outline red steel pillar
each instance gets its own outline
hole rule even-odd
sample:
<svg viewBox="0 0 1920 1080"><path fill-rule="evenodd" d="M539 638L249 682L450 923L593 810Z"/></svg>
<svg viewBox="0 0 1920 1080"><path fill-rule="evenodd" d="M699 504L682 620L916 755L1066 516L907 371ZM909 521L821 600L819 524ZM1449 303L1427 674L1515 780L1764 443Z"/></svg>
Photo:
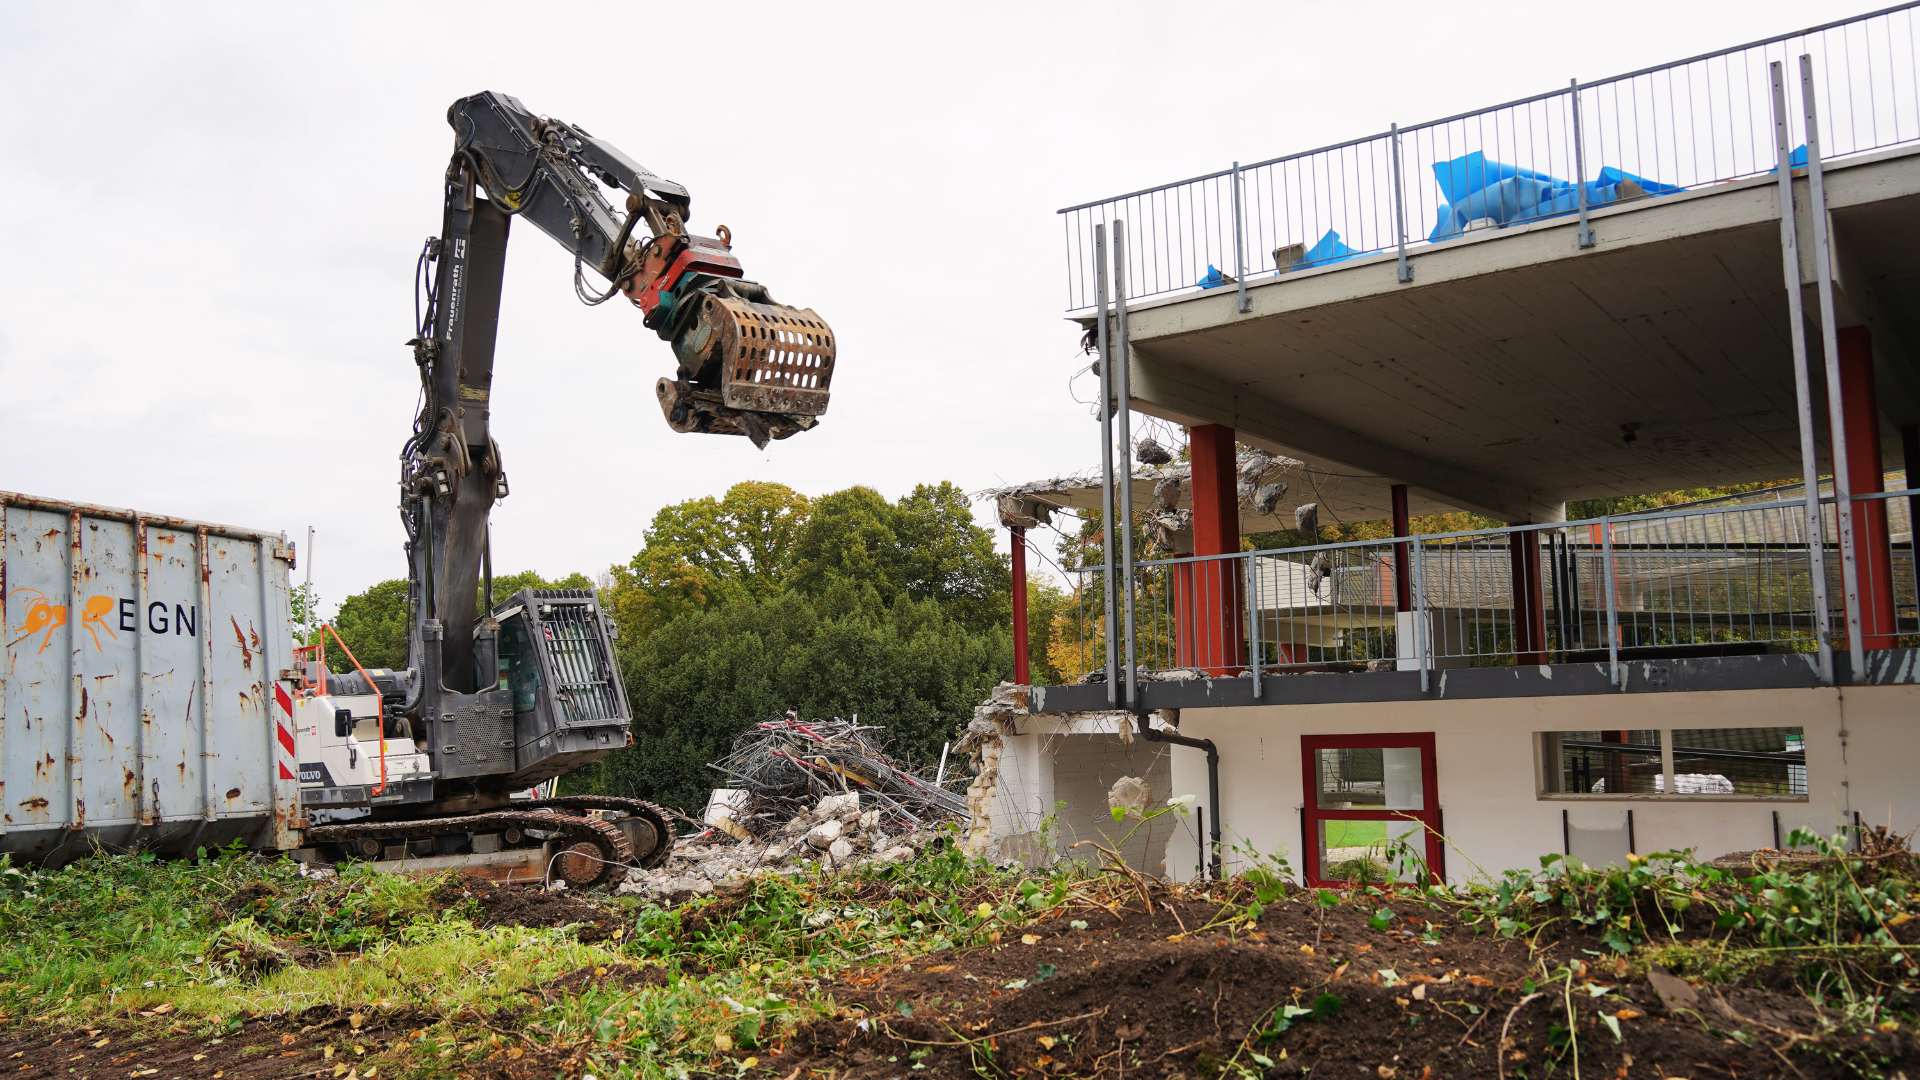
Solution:
<svg viewBox="0 0 1920 1080"><path fill-rule="evenodd" d="M1212 560L1186 564L1175 574L1176 656L1180 664L1219 675L1244 664L1241 565L1235 560ZM1222 425L1200 425L1189 430L1189 447L1191 474L1193 555L1202 556L1238 553L1240 547L1237 484L1237 462L1233 429Z"/></svg>
<svg viewBox="0 0 1920 1080"><path fill-rule="evenodd" d="M1028 610L1025 526L1011 526L1010 531L1014 670L1013 681L1019 685L1029 685L1030 679Z"/></svg>
<svg viewBox="0 0 1920 1080"><path fill-rule="evenodd" d="M1866 327L1843 327L1838 330L1841 401L1851 493L1856 496L1883 492L1882 449L1874 381L1871 335ZM1895 645L1896 624L1893 602L1891 557L1885 500L1853 503L1852 520L1855 559L1861 596L1860 622L1864 649L1889 649Z"/></svg>
<svg viewBox="0 0 1920 1080"><path fill-rule="evenodd" d="M1509 533L1513 607L1513 641L1516 665L1539 665L1547 662L1547 637L1540 551L1540 535L1537 531Z"/></svg>
<svg viewBox="0 0 1920 1080"><path fill-rule="evenodd" d="M1396 544L1394 550L1395 609L1400 612L1413 611L1410 548L1408 544ZM1392 530L1395 537L1405 537L1410 535L1410 523L1408 489L1406 484L1394 484L1390 487Z"/></svg>

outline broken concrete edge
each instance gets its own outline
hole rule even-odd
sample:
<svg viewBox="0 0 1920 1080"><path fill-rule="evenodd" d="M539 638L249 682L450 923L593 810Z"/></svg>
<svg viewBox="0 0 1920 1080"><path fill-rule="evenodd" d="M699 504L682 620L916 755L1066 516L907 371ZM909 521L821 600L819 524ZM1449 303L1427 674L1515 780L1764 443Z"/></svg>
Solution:
<svg viewBox="0 0 1920 1080"><path fill-rule="evenodd" d="M1139 720L1125 710L1096 710L1068 713L1035 714L1031 687L1003 681L979 707L954 748L970 757L975 775L967 790L968 819L962 833L961 849L970 856L997 862L1027 861L1031 853L1022 853L1018 858L1000 842L1009 838L995 835L994 812L1001 781L1001 762L1007 737L1036 733L1031 722L1037 714L1049 731L1093 729L1111 733L1123 747L1131 747ZM1151 715L1147 721L1154 730L1178 733L1178 710L1162 710Z"/></svg>
<svg viewBox="0 0 1920 1080"><path fill-rule="evenodd" d="M994 500L1001 524L1006 527L1035 527L1047 523L1055 511L1089 508L1082 505L1090 498L1096 498L1103 484L1098 468L972 493L976 501ZM1312 476L1312 469L1305 462L1257 448L1240 446L1236 458L1237 488L1243 511L1252 511L1254 516L1269 517L1289 488L1285 478L1299 472ZM1190 487L1191 465L1180 459L1161 464L1144 464L1131 467L1128 473L1134 481L1154 484L1162 510L1177 509L1166 504L1184 497Z"/></svg>

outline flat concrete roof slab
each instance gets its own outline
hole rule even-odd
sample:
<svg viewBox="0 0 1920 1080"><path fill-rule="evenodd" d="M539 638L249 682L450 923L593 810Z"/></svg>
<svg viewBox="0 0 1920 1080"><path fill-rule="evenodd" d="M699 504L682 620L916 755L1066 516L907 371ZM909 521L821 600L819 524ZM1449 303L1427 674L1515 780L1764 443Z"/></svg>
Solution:
<svg viewBox="0 0 1920 1080"><path fill-rule="evenodd" d="M1572 218L1495 231L1410 252L1413 282L1399 283L1392 254L1248 283L1252 312L1242 315L1229 288L1137 305L1130 314L1136 408L1180 423L1231 423L1244 440L1303 460L1323 474L1408 482L1443 503L1515 520L1550 520L1565 500L1798 476L1800 464L1775 180L1762 178L1629 203L1594 215L1595 248L1579 250ZM1909 352L1895 344L1920 331L1901 299L1920 281L1920 149L1908 148L1833 164L1826 177L1843 299L1841 321L1875 324L1885 411L1898 416L1920 402ZM1802 245L1811 260L1811 227L1802 224Z"/></svg>

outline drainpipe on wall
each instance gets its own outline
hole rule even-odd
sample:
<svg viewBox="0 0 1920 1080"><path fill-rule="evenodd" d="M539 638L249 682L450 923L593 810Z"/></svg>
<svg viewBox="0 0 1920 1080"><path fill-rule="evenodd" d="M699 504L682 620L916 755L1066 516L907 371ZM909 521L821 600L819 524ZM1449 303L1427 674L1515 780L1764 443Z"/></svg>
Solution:
<svg viewBox="0 0 1920 1080"><path fill-rule="evenodd" d="M1223 844L1219 794L1219 752L1213 740L1186 736L1173 732L1163 732L1152 727L1143 713L1135 712L1136 731L1148 742L1163 743L1204 750L1207 758L1209 811L1207 824L1210 834L1208 863L1214 881L1222 878L1222 848Z"/></svg>

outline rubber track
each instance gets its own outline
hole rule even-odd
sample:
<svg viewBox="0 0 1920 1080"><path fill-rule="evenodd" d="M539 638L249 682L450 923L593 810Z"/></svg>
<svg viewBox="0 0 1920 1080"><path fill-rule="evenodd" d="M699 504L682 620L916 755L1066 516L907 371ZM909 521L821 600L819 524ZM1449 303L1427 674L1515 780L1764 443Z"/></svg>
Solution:
<svg viewBox="0 0 1920 1080"><path fill-rule="evenodd" d="M470 836L482 832L496 832L511 827L538 829L559 833L571 839L589 840L599 846L610 861L601 867L602 873L583 887L599 886L621 866L632 865L636 858L626 833L605 819L581 815L555 813L549 810L515 810L403 821L386 821L312 826L304 831L307 843L349 843L362 838L390 839L406 841L452 835Z"/></svg>
<svg viewBox="0 0 1920 1080"><path fill-rule="evenodd" d="M648 820L655 830L660 842L653 851L639 853L635 863L643 868L653 868L664 864L671 855L676 835L672 827L670 815L660 806L643 800L609 795L584 794L560 796L534 801L525 805L534 809L554 808L572 810L605 810L620 811Z"/></svg>

